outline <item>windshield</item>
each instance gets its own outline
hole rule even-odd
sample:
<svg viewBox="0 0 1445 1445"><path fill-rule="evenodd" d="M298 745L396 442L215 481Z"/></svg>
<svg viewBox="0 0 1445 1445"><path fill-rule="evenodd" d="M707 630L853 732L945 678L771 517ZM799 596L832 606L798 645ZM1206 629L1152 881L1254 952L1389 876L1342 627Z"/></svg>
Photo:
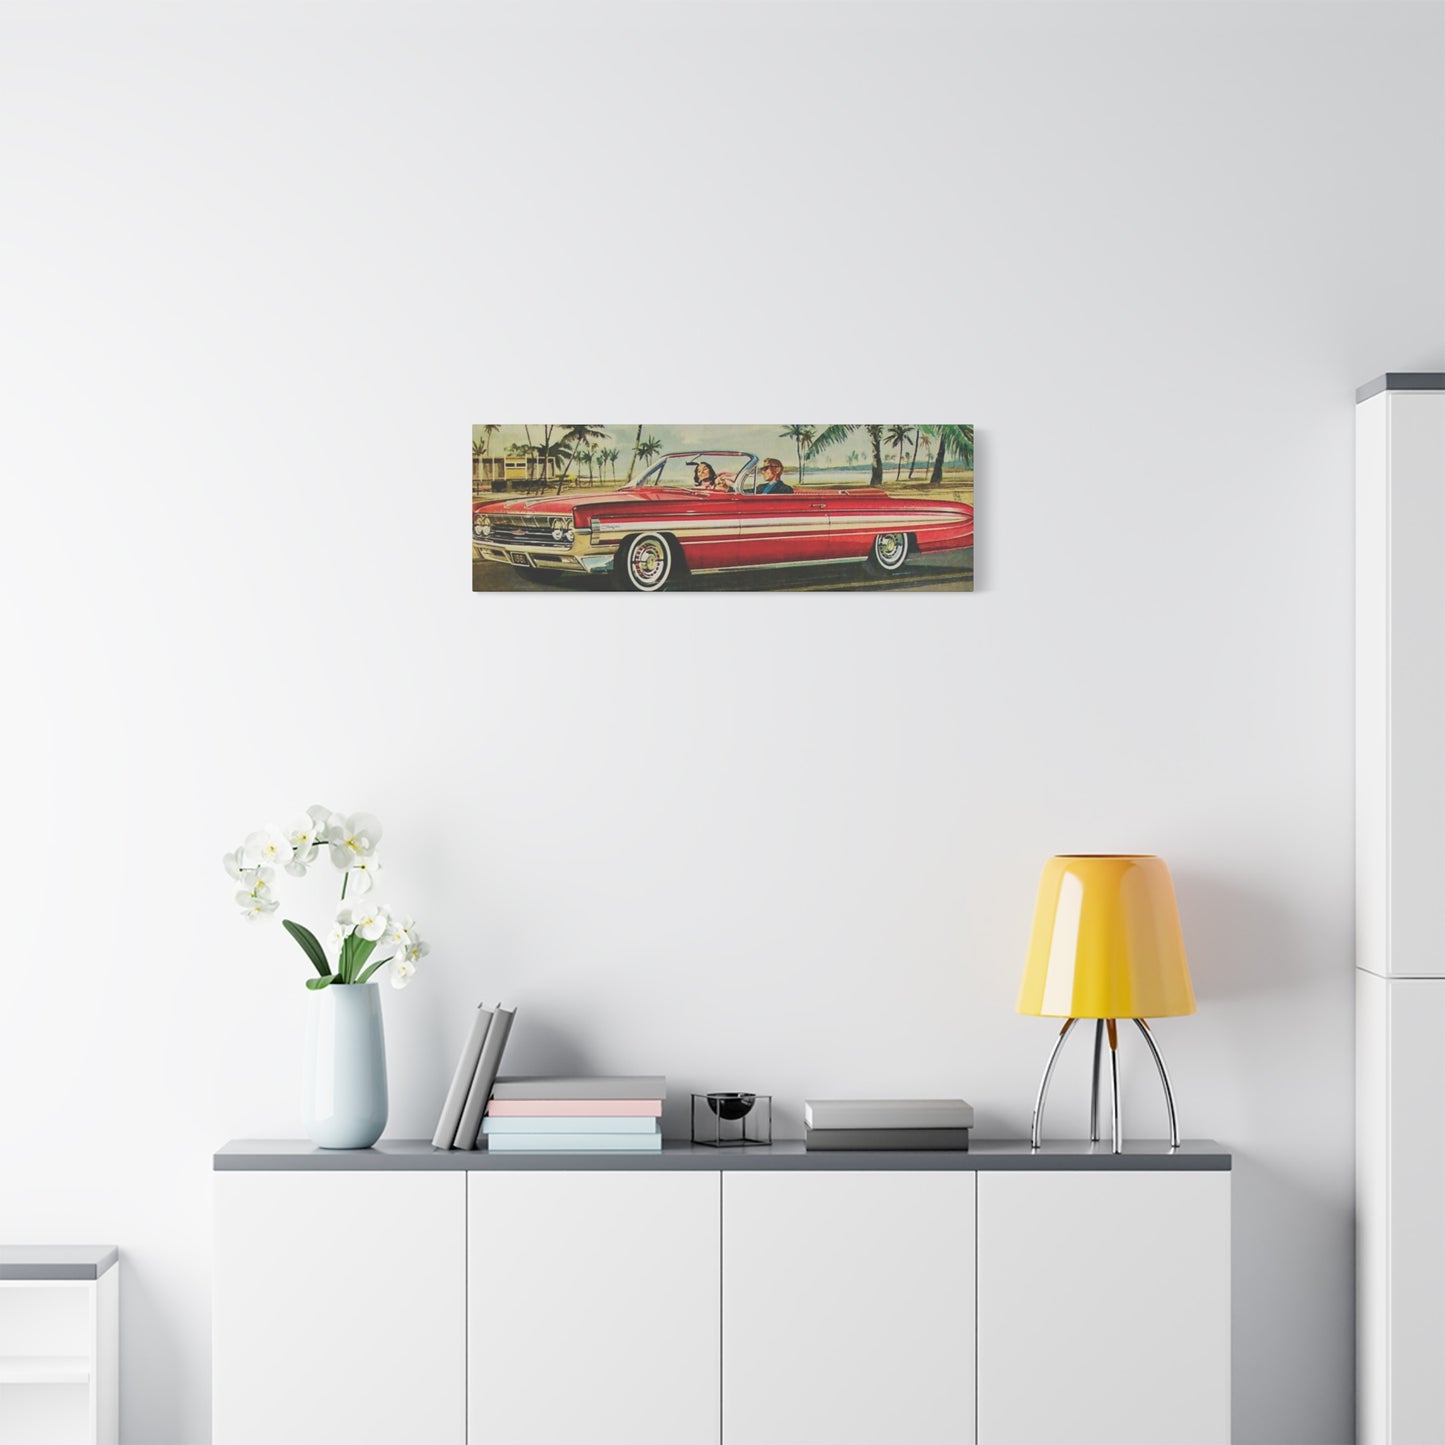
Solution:
<svg viewBox="0 0 1445 1445"><path fill-rule="evenodd" d="M630 485L634 487L662 487L692 490L752 490L755 483L757 456L746 452L695 451L666 454Z"/></svg>

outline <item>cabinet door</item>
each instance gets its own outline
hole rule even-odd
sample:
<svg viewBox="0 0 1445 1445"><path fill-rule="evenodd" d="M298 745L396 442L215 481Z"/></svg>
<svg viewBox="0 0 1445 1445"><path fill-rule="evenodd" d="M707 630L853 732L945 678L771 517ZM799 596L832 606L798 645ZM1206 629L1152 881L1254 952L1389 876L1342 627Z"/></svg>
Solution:
<svg viewBox="0 0 1445 1445"><path fill-rule="evenodd" d="M723 1175L723 1445L964 1445L974 1439L974 1328L975 1174L967 1171L790 1171Z"/></svg>
<svg viewBox="0 0 1445 1445"><path fill-rule="evenodd" d="M468 1175L468 1441L475 1445L717 1445L719 1425L719 1175L715 1172L476 1170Z"/></svg>
<svg viewBox="0 0 1445 1445"><path fill-rule="evenodd" d="M982 1172L978 1184L978 1438L981 1445L1087 1445L1198 1445L1230 1439L1230 1177L1228 1172L1030 1172Z"/></svg>
<svg viewBox="0 0 1445 1445"><path fill-rule="evenodd" d="M1357 970L1356 1246L1357 1404L1358 1436L1363 1445L1445 1440L1445 1232L1441 1220L1441 1200L1445 1198L1445 1059L1439 1043L1445 1032L1445 979L1385 979Z"/></svg>
<svg viewBox="0 0 1445 1445"><path fill-rule="evenodd" d="M304 1442L308 1445L394 1445L402 1440L461 1445L465 1427L465 1179L460 1172L225 1172L214 1175L216 1224L213 1311L213 1438L217 1445L266 1445L270 1442Z"/></svg>
<svg viewBox="0 0 1445 1445"><path fill-rule="evenodd" d="M1379 974L1445 977L1445 892L1438 884L1445 867L1445 707L1445 454L1445 394L1385 392L1357 407L1356 490L1356 729L1357 965Z"/></svg>

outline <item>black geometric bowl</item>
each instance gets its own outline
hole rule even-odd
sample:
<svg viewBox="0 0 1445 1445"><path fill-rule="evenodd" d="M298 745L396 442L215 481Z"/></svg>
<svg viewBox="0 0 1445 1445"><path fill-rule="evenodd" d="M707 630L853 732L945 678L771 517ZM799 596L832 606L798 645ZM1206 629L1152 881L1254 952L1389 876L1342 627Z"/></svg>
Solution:
<svg viewBox="0 0 1445 1445"><path fill-rule="evenodd" d="M705 1096L710 1111L720 1119L734 1121L745 1118L751 1111L756 1101L756 1095L752 1093L709 1093Z"/></svg>

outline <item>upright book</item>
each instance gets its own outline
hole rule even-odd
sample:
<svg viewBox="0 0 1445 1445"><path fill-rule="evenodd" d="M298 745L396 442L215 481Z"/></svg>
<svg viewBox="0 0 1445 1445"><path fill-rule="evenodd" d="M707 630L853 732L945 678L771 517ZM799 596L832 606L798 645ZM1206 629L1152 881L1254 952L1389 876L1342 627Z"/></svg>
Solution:
<svg viewBox="0 0 1445 1445"><path fill-rule="evenodd" d="M456 1145L458 1149L474 1150L479 1147L480 1126L495 1081L516 1010L497 1007L487 1032L457 1130Z"/></svg>
<svg viewBox="0 0 1445 1445"><path fill-rule="evenodd" d="M454 1146L462 1114L494 1011L480 1004L456 1067L432 1141L434 1148L449 1149Z"/></svg>

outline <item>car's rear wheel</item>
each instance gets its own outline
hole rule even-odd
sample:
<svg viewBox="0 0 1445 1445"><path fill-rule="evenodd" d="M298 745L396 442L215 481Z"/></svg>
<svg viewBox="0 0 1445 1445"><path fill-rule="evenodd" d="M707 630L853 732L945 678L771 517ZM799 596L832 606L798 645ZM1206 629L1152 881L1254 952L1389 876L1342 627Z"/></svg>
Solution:
<svg viewBox="0 0 1445 1445"><path fill-rule="evenodd" d="M664 589L677 570L676 544L663 533L643 533L627 538L619 549L614 566L614 578L623 591L654 592Z"/></svg>
<svg viewBox="0 0 1445 1445"><path fill-rule="evenodd" d="M909 553L909 535L903 531L878 535L871 546L867 560L867 569L873 576L887 576L898 572L903 566Z"/></svg>

